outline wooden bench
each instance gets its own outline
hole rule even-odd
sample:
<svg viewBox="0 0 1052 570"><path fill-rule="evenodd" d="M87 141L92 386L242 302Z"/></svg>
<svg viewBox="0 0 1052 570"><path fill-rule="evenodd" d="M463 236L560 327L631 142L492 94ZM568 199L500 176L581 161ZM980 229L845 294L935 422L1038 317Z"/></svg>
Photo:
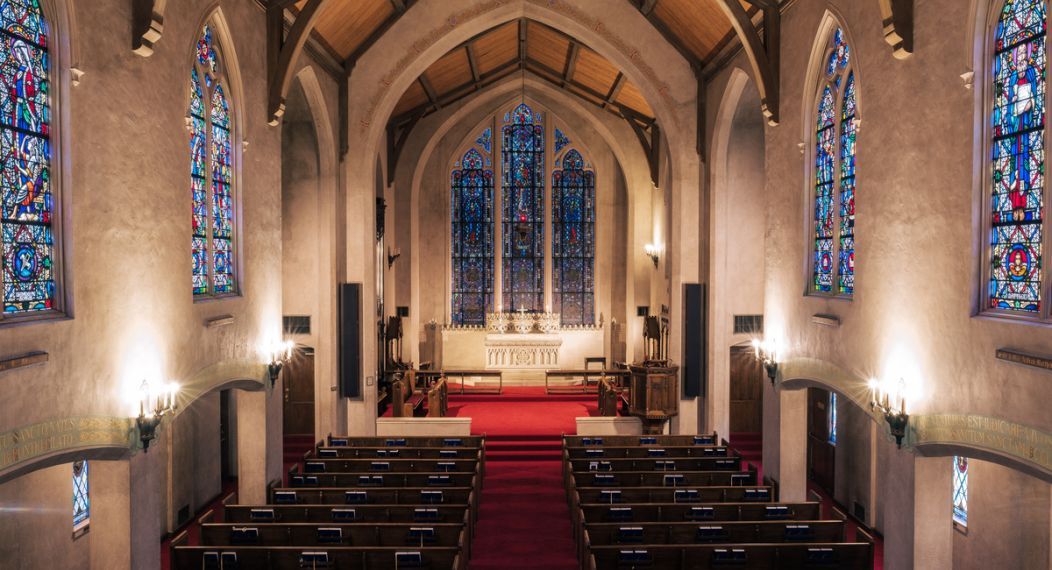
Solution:
<svg viewBox="0 0 1052 570"><path fill-rule="evenodd" d="M355 448L343 447L321 447L316 450L308 453L306 459L320 458L333 459L339 458L382 459L395 458L444 460L455 459L483 459L481 448L459 448L427 447L405 448L375 447L359 447Z"/></svg>
<svg viewBox="0 0 1052 570"><path fill-rule="evenodd" d="M772 502L774 498L770 487L762 486L709 486L702 487L577 487L576 491L579 496L577 504L588 503L604 503L608 504L631 503L702 503L725 502L756 502L765 503Z"/></svg>
<svg viewBox="0 0 1052 570"><path fill-rule="evenodd" d="M809 520L805 521L744 521L704 522L594 523L590 522L585 524L586 541L592 545L642 544L750 543L807 542L844 542L845 522L836 520Z"/></svg>
<svg viewBox="0 0 1052 570"><path fill-rule="evenodd" d="M564 446L569 447L608 447L659 446L692 446L696 445L707 446L720 445L727 446L726 442L722 442L715 433L711 434L689 435L623 435L589 436L570 435L564 436Z"/></svg>
<svg viewBox="0 0 1052 570"><path fill-rule="evenodd" d="M398 472L366 473L359 472L351 473L333 473L289 474L289 487L346 487L350 488L367 487L468 487L474 484L475 473L447 473L443 472L425 473L418 472L402 473Z"/></svg>
<svg viewBox="0 0 1052 570"><path fill-rule="evenodd" d="M429 387L444 377L447 381L454 379L459 379L459 383L446 389L452 389L455 393L464 394L472 393L479 394L501 394L503 385L503 372L499 370L489 370L481 369L469 370L444 369L440 370L418 371L419 384L424 387ZM465 382L468 377L491 378L497 378L497 386L476 386L468 387Z"/></svg>
<svg viewBox="0 0 1052 570"><path fill-rule="evenodd" d="M794 520L817 520L821 518L820 503L696 503L692 504L668 503L605 504L583 503L579 507L585 520L597 522L696 522Z"/></svg>
<svg viewBox="0 0 1052 570"><path fill-rule="evenodd" d="M654 486L676 487L693 486L745 486L757 484L755 471L695 471L661 472L648 471L634 472L613 472L609 473L594 471L573 472L577 485L588 486L615 486L619 487Z"/></svg>
<svg viewBox="0 0 1052 570"><path fill-rule="evenodd" d="M350 458L315 458L305 461L303 473L308 474L330 472L370 472L381 473L386 471L395 472L473 472L477 471L481 461L477 459L440 459L403 458L399 457Z"/></svg>
<svg viewBox="0 0 1052 570"><path fill-rule="evenodd" d="M773 570L815 568L836 568L840 570L870 570L873 566L873 556L872 545L865 543L836 543L771 544L662 545L645 544L628 547L621 545L594 545L590 547L591 554L586 568L593 570L615 568L652 568L664 570L703 570L726 568L753 570Z"/></svg>
<svg viewBox="0 0 1052 570"><path fill-rule="evenodd" d="M228 570L235 568L242 570L293 570L330 568L344 570L362 570L384 568L426 568L430 570L466 570L467 564L458 547L426 547L422 548L392 547L324 547L278 546L182 546L173 549L173 569L178 570Z"/></svg>
<svg viewBox="0 0 1052 570"><path fill-rule="evenodd" d="M402 373L401 379L397 377L390 383L392 399L392 417L417 417L425 415L423 406L426 400L425 395L415 389L414 370L407 370Z"/></svg>
<svg viewBox="0 0 1052 570"><path fill-rule="evenodd" d="M568 459L573 472L584 471L615 472L622 471L659 471L663 472L684 471L741 471L741 459L737 457L697 457L683 458L665 457L643 458L608 458L599 456L594 459Z"/></svg>
<svg viewBox="0 0 1052 570"><path fill-rule="evenodd" d="M285 522L322 523L352 520L356 522L375 523L406 521L416 523L441 523L452 522L469 523L468 511L469 507L466 503L462 505L421 505L360 504L352 505L314 505L306 504L284 505L230 505L224 508L224 518L227 522L243 524L252 523Z"/></svg>
<svg viewBox="0 0 1052 570"><path fill-rule="evenodd" d="M651 445L647 446L626 447L622 446L592 447L567 447L566 451L570 459L583 459L602 458L606 459L625 458L680 458L703 457L735 457L737 453L725 446L667 446Z"/></svg>
<svg viewBox="0 0 1052 570"><path fill-rule="evenodd" d="M484 444L484 436L427 437L398 437L384 436L358 437L334 436L330 434L324 443L319 443L318 447L349 448L367 448L371 449L384 448L452 448L459 449L482 448Z"/></svg>
<svg viewBox="0 0 1052 570"><path fill-rule="evenodd" d="M445 378L441 378L427 391L427 417L446 417L448 410L448 383Z"/></svg>
<svg viewBox="0 0 1052 570"><path fill-rule="evenodd" d="M554 369L545 371L545 389L547 394L560 393L582 393L587 394L598 393L598 387L602 378L609 378L611 382L617 382L622 378L627 378L629 374L628 370L614 369ZM554 378L578 378L582 379L582 385L570 385L566 386L552 385L550 380Z"/></svg>
<svg viewBox="0 0 1052 570"><path fill-rule="evenodd" d="M466 504L474 506L473 489L469 487L445 488L441 489L400 487L378 487L363 489L350 489L339 487L325 487L297 488L279 487L272 491L271 504L311 504L324 505L385 504L408 505L447 504Z"/></svg>
<svg viewBox="0 0 1052 570"><path fill-rule="evenodd" d="M252 523L248 524L228 523L211 523L200 525L201 546L353 546L357 545L414 547L435 546L464 546L466 525L462 523L334 523Z"/></svg>

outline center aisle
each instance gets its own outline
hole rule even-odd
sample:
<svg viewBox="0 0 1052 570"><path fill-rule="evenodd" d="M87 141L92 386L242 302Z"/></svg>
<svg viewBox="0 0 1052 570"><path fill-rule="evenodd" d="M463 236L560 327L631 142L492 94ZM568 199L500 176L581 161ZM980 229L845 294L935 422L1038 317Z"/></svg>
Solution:
<svg viewBox="0 0 1052 570"><path fill-rule="evenodd" d="M543 388L510 387L504 389L504 395L450 396L448 416L472 417L472 433L486 435L486 472L479 510L477 533L472 545L473 557L469 565L470 570L492 570L514 568L545 568L551 570L573 570L578 567L561 472L561 436L576 433L575 417L597 415L596 397L592 395L570 396L545 396Z"/></svg>

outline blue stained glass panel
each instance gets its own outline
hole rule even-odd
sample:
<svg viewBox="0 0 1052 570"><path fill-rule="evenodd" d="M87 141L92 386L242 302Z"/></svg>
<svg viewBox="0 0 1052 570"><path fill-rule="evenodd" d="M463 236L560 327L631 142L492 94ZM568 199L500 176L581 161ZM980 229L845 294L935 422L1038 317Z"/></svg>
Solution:
<svg viewBox="0 0 1052 570"><path fill-rule="evenodd" d="M828 440L831 445L836 445L837 441L838 418L837 413L837 396L836 392L829 392L829 402L828 419L829 423L828 430L829 435Z"/></svg>
<svg viewBox="0 0 1052 570"><path fill-rule="evenodd" d="M855 239L854 232L855 210L855 179L856 139L858 119L855 115L856 104L855 85L855 78L853 73L848 76L841 113L840 154L839 239L839 253L838 282L840 294L852 295L854 287L855 261Z"/></svg>
<svg viewBox="0 0 1052 570"><path fill-rule="evenodd" d="M553 311L560 313L562 325L594 325L595 174L593 170L586 170L583 158L576 149L570 149L562 159L562 169L552 172Z"/></svg>
<svg viewBox="0 0 1052 570"><path fill-rule="evenodd" d="M961 526L966 527L968 520L968 459L965 457L955 456L953 459L953 521Z"/></svg>
<svg viewBox="0 0 1052 570"><path fill-rule="evenodd" d="M561 129L555 127L554 132L554 139L555 153L557 154L561 152L563 148L569 145L571 142L570 140Z"/></svg>
<svg viewBox="0 0 1052 570"><path fill-rule="evenodd" d="M815 173L814 234L813 287L817 292L832 292L833 258L834 216L835 136L835 103L831 89L826 86L818 108L818 120L816 138Z"/></svg>
<svg viewBox="0 0 1052 570"><path fill-rule="evenodd" d="M484 325L486 313L492 310L493 298L494 250L493 193L494 189L493 170L485 168L486 160L476 147L467 151L460 162L461 168L453 170L451 174L452 264L452 320L457 325Z"/></svg>
<svg viewBox="0 0 1052 570"><path fill-rule="evenodd" d="M991 204L989 308L1034 314L1041 310L1042 294L1042 255L1045 153L1044 141L1046 84L1046 50L1047 14L1044 0L1005 0L995 34L995 49L993 66L992 157L993 174Z"/></svg>
<svg viewBox="0 0 1052 570"><path fill-rule="evenodd" d="M520 311L539 312L544 310L544 130L540 114L536 114L523 102L510 113L509 123L502 128L503 202L502 228L503 232L503 260L502 265L503 307L506 312Z"/></svg>
<svg viewBox="0 0 1052 570"><path fill-rule="evenodd" d="M88 472L89 474L88 462L84 461L73 462L72 469L73 501L73 523L74 531L79 530L89 524L90 520L90 501Z"/></svg>
<svg viewBox="0 0 1052 570"><path fill-rule="evenodd" d="M0 0L0 168L0 282L2 286L2 311L6 314L28 313L53 309L55 296L54 243L52 228L53 197L50 182L50 119L49 78L50 64L47 48L47 23L36 0Z"/></svg>

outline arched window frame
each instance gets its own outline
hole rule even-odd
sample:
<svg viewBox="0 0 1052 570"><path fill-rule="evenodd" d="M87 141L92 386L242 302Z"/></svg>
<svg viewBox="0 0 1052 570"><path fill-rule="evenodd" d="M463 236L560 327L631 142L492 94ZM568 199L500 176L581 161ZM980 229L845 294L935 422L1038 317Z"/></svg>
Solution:
<svg viewBox="0 0 1052 570"><path fill-rule="evenodd" d="M596 239L596 174L586 150L582 146L565 135L566 129L556 126L553 130L553 152L555 156L551 173L551 196L550 205L551 231L551 277L552 311L559 313L563 326L590 326L595 324ZM582 209L584 215L581 223L587 231L584 237L583 251L581 255L569 257L584 259L587 275L582 276L582 285L579 290L564 290L559 271L560 260L567 259L560 247L559 233L562 223L556 215L558 202L561 198L563 187L557 184L556 176L567 172L565 161L571 152L580 157L581 165L580 173L584 180ZM562 308L562 298L564 294L581 296L582 306L582 319L570 322Z"/></svg>
<svg viewBox="0 0 1052 570"><path fill-rule="evenodd" d="M847 127L853 127L852 143L856 142L861 128L861 81L856 63L857 57L851 35L841 20L828 12L819 31L813 52L809 82L813 90L805 101L805 139L808 143L803 150L807 156L806 181L808 201L807 270L805 295L851 300L854 294L855 211L854 206L858 188L856 175L857 161L857 147L851 149L851 173L849 178L842 169L846 157L844 144ZM829 290L825 291L817 284L816 269L820 262L818 252L817 198L819 110L827 87L831 90L833 102L832 149L831 210L832 225L830 255ZM847 64L836 67L831 76L827 71L836 46L836 38L839 33L848 51ZM849 84L854 86L854 114L848 117L843 114ZM844 203L845 180L850 180L851 201ZM850 255L840 256L845 251L844 244L850 245ZM850 273L840 269L845 263L850 264ZM841 279L845 276L851 276L847 283Z"/></svg>
<svg viewBox="0 0 1052 570"><path fill-rule="evenodd" d="M39 0L39 6L47 27L47 44L46 51L48 62L47 76L48 92L48 144L50 151L48 171L51 198L50 217L51 247L50 257L52 290L49 307L29 311L9 312L5 310L2 239L0 239L0 326L33 321L60 319L72 316L72 289L65 261L70 249L69 241L64 238L68 224L70 199L66 182L69 163L67 158L69 142L66 126L69 122L68 94L81 72L74 67L76 45L71 8L65 0Z"/></svg>
<svg viewBox="0 0 1052 570"><path fill-rule="evenodd" d="M501 220L501 278L502 310L508 312L523 310L530 312L544 311L547 305L546 298L550 289L546 276L549 257L545 239L549 233L546 196L550 161L547 118L546 113L533 104L522 101L505 114L499 122L501 176L500 204ZM509 150L507 142L516 129L531 129L536 142L538 128L543 149L529 151L533 156L533 182L530 209L533 215L531 220L515 220L508 203L510 196L518 196L508 164L512 153L520 151ZM530 255L513 255L513 230L520 231L525 229L531 233L530 245L533 251ZM532 284L525 288L515 289L516 279L511 270L516 263L524 264L525 259L532 267ZM529 124L519 122L516 113L524 106L530 111Z"/></svg>
<svg viewBox="0 0 1052 570"><path fill-rule="evenodd" d="M195 27L191 50L190 70L187 74L185 107L188 136L193 136L193 118L190 111L192 98L192 78L195 71L203 88L203 68L198 56L198 43L206 26L212 30L212 42L219 64L215 78L216 86L222 86L228 109L231 183L229 187L231 209L230 272L233 283L232 290L216 292L214 274L213 209L213 166L211 158L212 149L210 92L205 94L206 128L206 171L205 186L207 231L205 235L208 253L206 275L207 291L199 292L192 288L194 302L240 296L242 292L243 258L241 245L242 195L241 191L243 138L241 131L243 122L240 108L241 94L239 69L236 55L233 50L228 27L220 9L216 8ZM193 156L188 147L187 160L187 172L192 172ZM191 266L193 266L193 232L191 228ZM191 181L191 216L195 206Z"/></svg>
<svg viewBox="0 0 1052 570"><path fill-rule="evenodd" d="M993 206L995 195L995 150L993 121L995 109L995 63L997 56L997 33L1001 15L1007 4L1007 0L993 0L989 5L983 42L981 69L985 75L980 82L983 88L976 93L982 97L980 128L983 152L982 185L980 212L983 231L980 236L981 254L979 312L986 315L1031 322L1052 322L1049 300L1052 295L1052 280L1048 276L1047 261L1052 242L1052 229L1049 225L1048 216L1052 202L1047 182L1048 173L1044 175L1040 202L1044 212L1042 220L1035 225L1042 236L1036 241L1039 245L1038 310L1029 310L996 306L993 293L994 261L995 254L993 240L995 229ZM1043 119L1045 127L1039 130L1044 147L1044 166L1048 165L1048 112L1050 101L1046 74ZM1047 75L1049 55L1049 37L1047 31L1049 5L1045 2L1044 62Z"/></svg>
<svg viewBox="0 0 1052 570"><path fill-rule="evenodd" d="M569 151L569 147L560 147L557 152L556 130L561 131L581 154L595 175L598 187L598 173L590 161L591 152L558 117L544 105L528 97L522 100L516 96L515 101L501 105L495 113L477 124L469 131L464 141L451 156L446 172L451 175L466 152L476 144L479 134L488 127L492 129L492 152L495 187L493 203L494 227L494 303L491 310L508 312L508 308L503 302L503 222L503 170L502 157L503 143L502 128L505 124L505 118L524 100L536 114L542 114L544 123L544 156L543 182L546 192L543 202L544 235L543 254L544 279L543 284L544 311L556 311L554 304L553 261L552 240L552 205L548 195L552 175L555 170L556 159ZM448 298L452 300L454 288L453 279L453 246L450 240L447 244L446 287ZM592 327L598 318L600 282L602 278L597 267L593 267L592 295L594 302ZM465 326L456 321L453 301L446 304L446 322L456 326ZM603 244L596 238L593 247L593 263L603 250ZM450 205L447 229L452 229L452 204ZM595 216L597 223L600 215L597 201ZM447 238L452 238L451 230Z"/></svg>
<svg viewBox="0 0 1052 570"><path fill-rule="evenodd" d="M496 211L496 169L493 158L495 150L494 122L490 121L474 131L475 135L469 144L463 145L454 156L454 162L450 169L450 232L449 236L450 266L450 322L456 325L480 326L485 324L485 313L491 312L494 308L496 276L496 257L495 252L497 241L495 217ZM468 292L457 286L457 264L464 256L457 256L458 246L456 242L458 226L461 220L454 194L453 179L457 170L463 169L463 160L472 151L477 152L484 161L483 170L489 173L490 183L488 187L487 207L488 213L488 232L491 240L488 246L488 274L484 279L487 285L482 293L485 297L485 305L481 321L475 319L465 323L461 295Z"/></svg>

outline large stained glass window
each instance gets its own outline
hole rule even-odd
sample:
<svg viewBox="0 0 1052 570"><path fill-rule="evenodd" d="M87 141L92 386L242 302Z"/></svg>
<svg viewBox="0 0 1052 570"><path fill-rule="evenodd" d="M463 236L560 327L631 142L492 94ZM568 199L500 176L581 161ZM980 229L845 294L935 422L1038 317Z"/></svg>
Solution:
<svg viewBox="0 0 1052 570"><path fill-rule="evenodd" d="M540 113L535 113L527 104L523 103L506 115L502 132L502 196L503 204L502 227L503 237L502 260L502 286L503 308L505 312L525 311L539 312L544 310L544 192L545 170L544 159L545 143L543 118Z"/></svg>
<svg viewBox="0 0 1052 570"><path fill-rule="evenodd" d="M198 39L196 55L190 81L190 135L192 210L192 258L193 264L192 283L194 296L224 295L237 292L235 269L235 219L233 187L232 146L232 124L229 98L224 83L222 60L212 27L205 24Z"/></svg>
<svg viewBox="0 0 1052 570"><path fill-rule="evenodd" d="M0 187L0 241L2 300L2 316L10 316L44 312L55 308L56 290L55 244L53 232L53 193L51 185L50 106L50 60L48 50L48 25L38 0L1 0L0 5L0 58L3 62L0 72L0 151L2 155Z"/></svg>
<svg viewBox="0 0 1052 570"><path fill-rule="evenodd" d="M492 309L493 302L494 244L493 199L494 186L491 149L492 145L492 128L486 128L467 152L455 164L451 175L452 263L452 320L455 325L484 325L486 313Z"/></svg>
<svg viewBox="0 0 1052 570"><path fill-rule="evenodd" d="M590 325L594 323L594 277L595 173L587 167L580 152L571 148L555 165L557 169L552 174L552 260L553 282L553 311L560 313L562 325ZM558 145L562 133L556 129L556 140Z"/></svg>
<svg viewBox="0 0 1052 570"><path fill-rule="evenodd" d="M968 495L968 458L956 456L953 459L953 522L963 527L967 527Z"/></svg>
<svg viewBox="0 0 1052 570"><path fill-rule="evenodd" d="M837 28L831 37L823 63L818 93L815 132L812 279L811 288L816 293L851 296L854 290L855 260L855 239L854 235L855 201L856 139L859 121L857 113L856 82L852 69L851 52L842 29Z"/></svg>
<svg viewBox="0 0 1052 570"><path fill-rule="evenodd" d="M72 464L73 508L73 528L74 532L81 530L87 527L90 521L90 505L88 469L88 462L84 461L77 461Z"/></svg>
<svg viewBox="0 0 1052 570"><path fill-rule="evenodd" d="M1037 315L1042 311L1042 277L1041 272L1045 170L1046 27L1047 27L1045 0L1006 0L1001 11L995 34L993 62L992 157L992 184L990 224L990 275L988 287L988 308Z"/></svg>

